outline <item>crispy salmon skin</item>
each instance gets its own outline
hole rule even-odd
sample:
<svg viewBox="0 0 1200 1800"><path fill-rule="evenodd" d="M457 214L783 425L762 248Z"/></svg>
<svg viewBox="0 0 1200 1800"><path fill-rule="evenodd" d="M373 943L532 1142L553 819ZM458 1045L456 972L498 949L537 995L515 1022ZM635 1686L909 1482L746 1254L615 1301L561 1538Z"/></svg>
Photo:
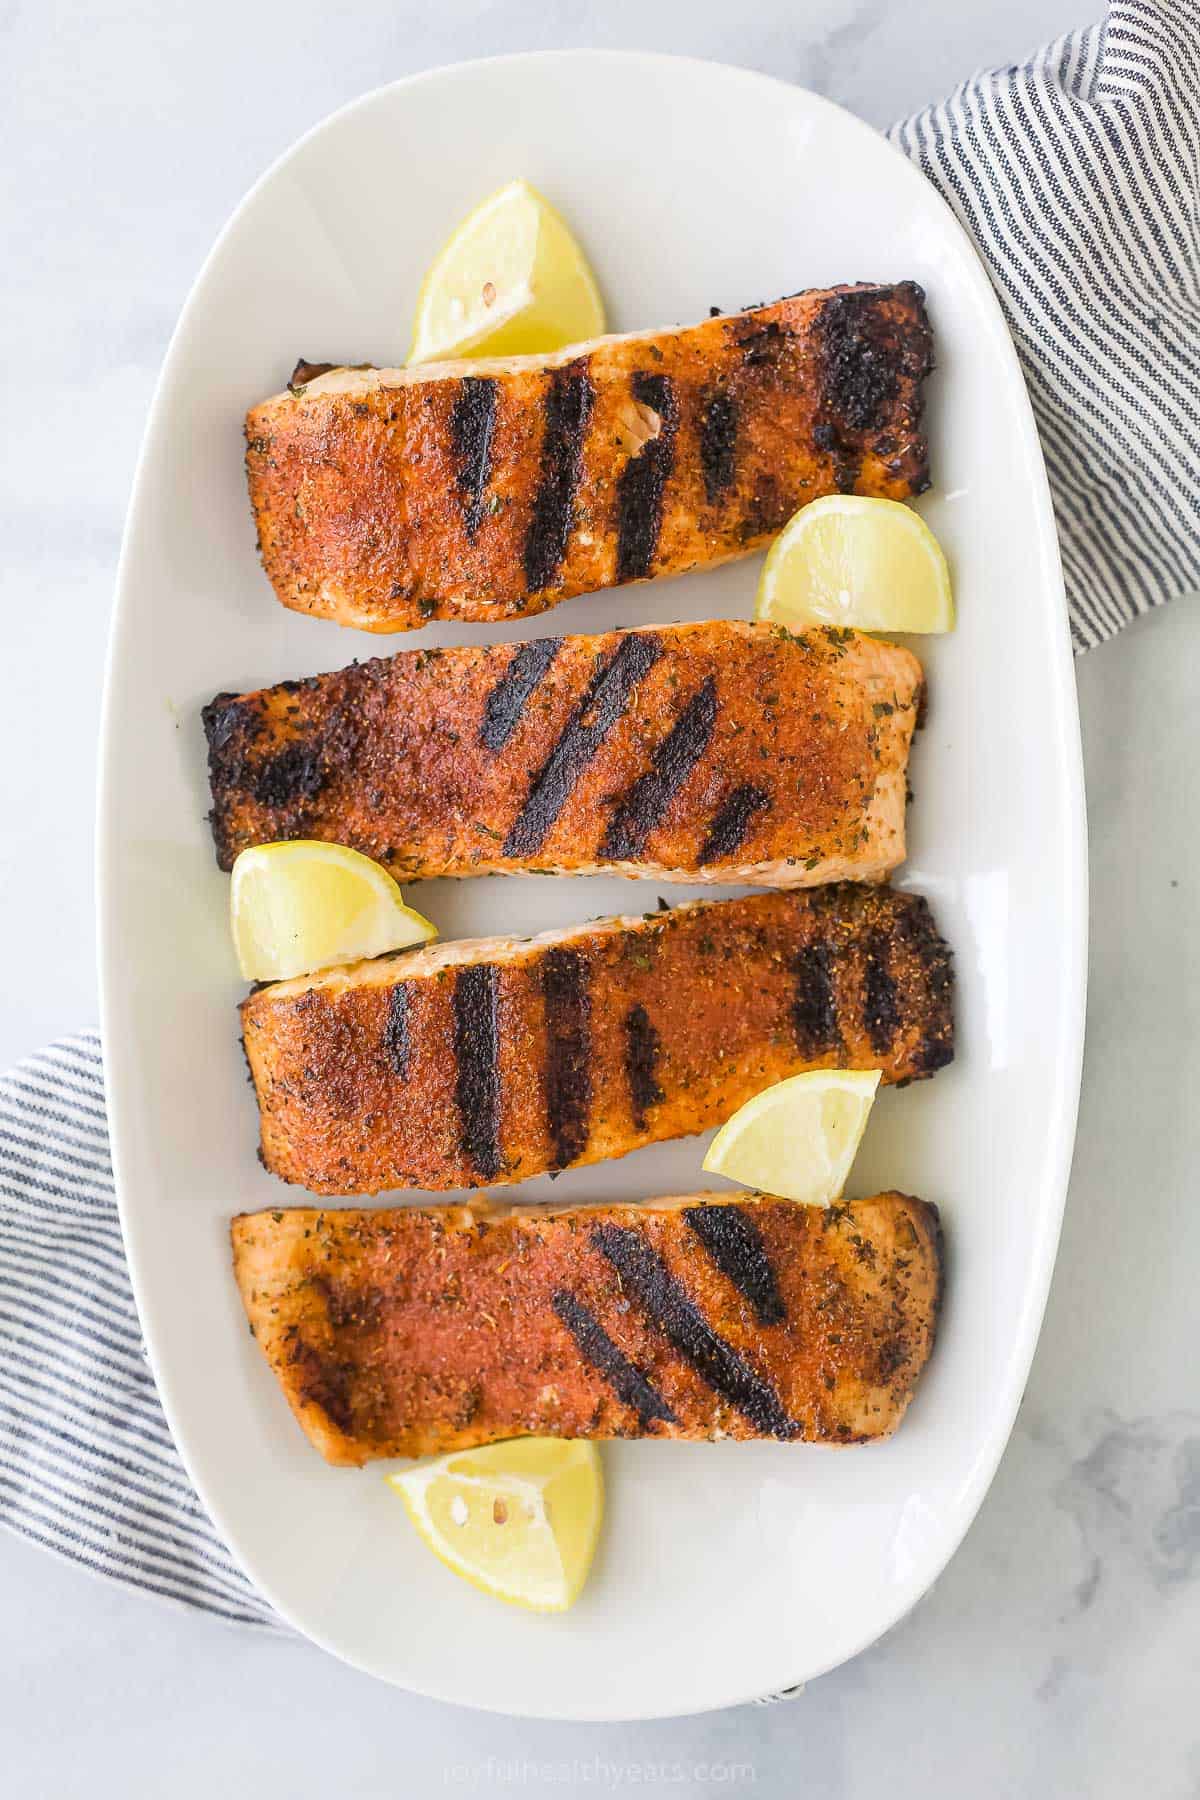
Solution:
<svg viewBox="0 0 1200 1800"><path fill-rule="evenodd" d="M773 1439L848 1444L886 1437L899 1424L934 1342L941 1287L941 1238L936 1207L896 1192L822 1209L757 1195L734 1201L712 1193L626 1206L491 1215L467 1208L326 1211L293 1209L239 1216L231 1223L235 1272L252 1331L310 1442L333 1464L360 1465L373 1458L444 1452L519 1436Z"/></svg>
<svg viewBox="0 0 1200 1800"><path fill-rule="evenodd" d="M928 455L920 425L922 380L931 366L931 336L920 288L911 282L812 291L687 328L601 338L548 356L450 362L402 369L302 367L288 390L250 409L246 422L248 484L265 571L285 606L361 629L386 633L417 628L431 619L502 621L543 611L568 596L717 563L759 548L805 502L836 491L906 499L928 486Z"/></svg>
<svg viewBox="0 0 1200 1800"><path fill-rule="evenodd" d="M907 756L922 689L921 667L909 651L848 631L822 629L797 637L772 626L720 621L601 635L405 653L252 693L218 696L204 711L217 859L226 870L247 846L288 838L316 838L348 845L380 861L401 879L522 871L581 874L605 871L663 879L793 886L882 877L903 859Z"/></svg>
<svg viewBox="0 0 1200 1800"><path fill-rule="evenodd" d="M886 1083L928 1076L952 1059L953 1036L951 959L922 897L886 888L834 883L827 887L687 905L636 918L618 917L524 939L498 938L440 944L264 987L241 1005L244 1041L260 1107L262 1161L268 1169L319 1194L364 1194L409 1187L436 1191L515 1182L554 1169L621 1156L641 1145L707 1130L767 1085L810 1067L879 1067Z"/></svg>

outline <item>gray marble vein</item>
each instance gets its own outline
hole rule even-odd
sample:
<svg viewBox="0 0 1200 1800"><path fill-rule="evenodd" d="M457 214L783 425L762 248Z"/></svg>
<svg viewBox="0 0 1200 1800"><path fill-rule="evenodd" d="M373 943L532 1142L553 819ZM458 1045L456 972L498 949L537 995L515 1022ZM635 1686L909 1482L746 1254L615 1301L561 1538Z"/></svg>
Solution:
<svg viewBox="0 0 1200 1800"><path fill-rule="evenodd" d="M1200 1794L1200 1403L1197 1327L1200 987L1200 835L1195 832L1200 611L1183 603L1087 658L1079 669L1090 803L1094 897L1089 1039L1080 1138L1060 1259L1042 1340L1011 1446L969 1539L931 1594L885 1641L790 1704L652 1725L574 1728L494 1719L394 1693L298 1643L273 1643L99 1583L21 1543L0 1537L0 1792L34 1800L287 1795L426 1796L444 1792L655 1791L902 1800L1180 1800ZM578 43L686 50L802 79L882 125L989 61L1003 62L1090 15L1088 0L1018 0L986 8L949 0L713 3L709 0L461 0L438 5L372 0L334 10L312 0L56 0L0 8L7 155L0 162L5 419L0 470L4 523L0 796L5 824L0 909L8 951L0 1017L0 1062L95 1017L89 858L94 748L110 594L125 501L158 364L191 279L224 217L262 167L324 112L389 77L467 55Z"/></svg>

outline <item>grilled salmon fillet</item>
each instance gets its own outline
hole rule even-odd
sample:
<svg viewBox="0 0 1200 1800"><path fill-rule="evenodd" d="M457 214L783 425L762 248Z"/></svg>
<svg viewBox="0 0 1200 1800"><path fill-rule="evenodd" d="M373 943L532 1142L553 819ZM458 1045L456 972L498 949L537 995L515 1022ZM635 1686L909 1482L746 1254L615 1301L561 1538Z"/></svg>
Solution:
<svg viewBox="0 0 1200 1800"><path fill-rule="evenodd" d="M812 291L683 329L604 337L543 357L456 361L398 369L300 364L288 390L252 408L246 421L248 483L264 567L281 602L294 609L373 632L407 631L436 618L494 622L537 613L572 595L718 563L760 547L805 502L836 491L905 499L928 486L927 447L920 428L921 382L931 366L931 337L921 289L911 282Z"/></svg>
<svg viewBox="0 0 1200 1800"><path fill-rule="evenodd" d="M712 1193L627 1206L492 1215L468 1208L321 1211L294 1209L239 1216L231 1223L235 1271L250 1326L307 1437L331 1464L360 1465L373 1458L445 1452L516 1436L722 1438L853 1443L886 1437L899 1424L933 1345L941 1288L941 1239L936 1207L897 1192L823 1209L761 1196L732 1201Z"/></svg>
<svg viewBox="0 0 1200 1800"><path fill-rule="evenodd" d="M621 1156L641 1145L703 1131L726 1120L748 1097L782 1078L812 1067L880 1067L886 1083L930 1075L953 1056L951 957L921 896L887 889L837 883L823 888L693 904L640 917L618 917L524 939L496 938L440 944L273 984L252 994L241 1006L244 1043L261 1111L261 1158L268 1169L319 1194L367 1194L407 1187L438 1190L515 1182L549 1170Z"/></svg>
<svg viewBox="0 0 1200 1800"><path fill-rule="evenodd" d="M819 630L797 637L771 626L723 621L591 636L406 653L245 695L219 695L204 711L217 859L226 870L246 846L299 836L347 844L382 862L401 878L529 871L577 874L616 871L635 876L789 886L881 877L903 860L906 762L922 687L921 665L905 650L849 631Z"/></svg>

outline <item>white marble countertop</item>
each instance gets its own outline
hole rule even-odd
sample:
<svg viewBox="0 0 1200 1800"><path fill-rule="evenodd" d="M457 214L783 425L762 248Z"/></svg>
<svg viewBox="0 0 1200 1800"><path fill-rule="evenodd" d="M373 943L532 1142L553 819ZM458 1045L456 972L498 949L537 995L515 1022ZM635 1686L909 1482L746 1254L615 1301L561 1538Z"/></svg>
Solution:
<svg viewBox="0 0 1200 1800"><path fill-rule="evenodd" d="M1200 1402L1195 1385L1200 1212L1189 1205L1200 1142L1192 1050L1200 1035L1200 940L1189 907L1200 888L1200 840L1189 832L1200 611L1184 602L1088 657L1079 670L1092 832L1092 986L1081 1128L1065 1233L1045 1328L1014 1438L977 1524L932 1595L882 1644L789 1704L649 1725L574 1728L500 1720L405 1696L350 1671L302 1643L275 1643L106 1584L0 1534L0 1756L4 1791L38 1800L326 1793L362 1796L584 1788L937 1800L999 1796L1181 1799L1200 1794ZM2 180L6 399L0 788L8 878L0 886L0 924L8 952L0 1016L0 1065L95 1016L90 865L93 752L110 596L124 508L147 403L175 316L213 235L250 180L304 128L366 88L424 66L502 50L580 44L683 50L794 77L884 125L984 62L1002 62L1087 17L1090 0L1015 0L984 8L947 0L714 4L712 0L457 0L439 5L373 0L334 10L310 0L53 0L0 17L8 148Z"/></svg>

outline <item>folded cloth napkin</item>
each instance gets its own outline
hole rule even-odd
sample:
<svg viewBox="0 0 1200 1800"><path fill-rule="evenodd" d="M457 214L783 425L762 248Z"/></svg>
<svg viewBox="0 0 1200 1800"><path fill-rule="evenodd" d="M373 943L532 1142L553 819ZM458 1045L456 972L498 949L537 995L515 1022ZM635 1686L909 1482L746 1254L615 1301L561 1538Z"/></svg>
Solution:
<svg viewBox="0 0 1200 1800"><path fill-rule="evenodd" d="M88 1032L64 1039L27 1059L0 1080L0 1523L105 1575L246 1624L277 1625L276 1614L233 1563L191 1487L168 1430L144 1348L124 1257L111 1168L99 1033Z"/></svg>
<svg viewBox="0 0 1200 1800"><path fill-rule="evenodd" d="M1023 64L974 76L948 100L896 126L890 136L938 186L974 238L993 276L1021 355L1050 470L1077 650L1099 643L1140 613L1200 584L1200 0L1114 0L1103 24L1071 33ZM174 1449L147 1365L124 1261L109 1158L99 1038L88 1032L38 1053L0 1081L0 1523L111 1577L242 1623L281 1628L272 1610L235 1566L201 1508Z"/></svg>
<svg viewBox="0 0 1200 1800"><path fill-rule="evenodd" d="M967 228L991 273L1022 362L1053 492L1076 653L1109 638L1141 613L1200 586L1200 0L1113 0L1102 24L1065 35L1022 64L975 75L946 100L894 126L888 136L925 172Z"/></svg>

